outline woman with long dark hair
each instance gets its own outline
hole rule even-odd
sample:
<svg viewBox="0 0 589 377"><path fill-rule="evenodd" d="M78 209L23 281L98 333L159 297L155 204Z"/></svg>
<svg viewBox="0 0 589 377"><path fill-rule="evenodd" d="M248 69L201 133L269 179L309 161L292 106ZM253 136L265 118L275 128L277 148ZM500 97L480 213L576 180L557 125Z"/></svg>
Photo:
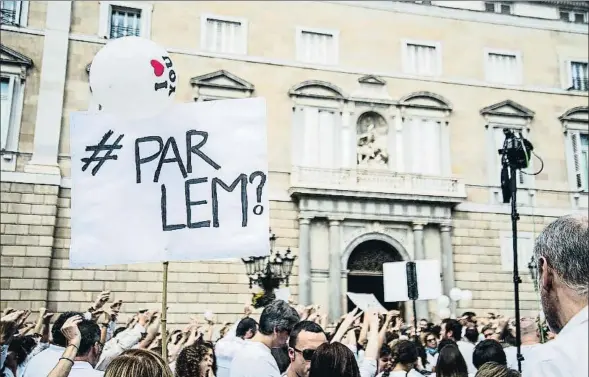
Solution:
<svg viewBox="0 0 589 377"><path fill-rule="evenodd" d="M465 360L457 346L453 344L449 344L442 347L439 352L437 363L435 369L436 377L468 377L468 369Z"/></svg>

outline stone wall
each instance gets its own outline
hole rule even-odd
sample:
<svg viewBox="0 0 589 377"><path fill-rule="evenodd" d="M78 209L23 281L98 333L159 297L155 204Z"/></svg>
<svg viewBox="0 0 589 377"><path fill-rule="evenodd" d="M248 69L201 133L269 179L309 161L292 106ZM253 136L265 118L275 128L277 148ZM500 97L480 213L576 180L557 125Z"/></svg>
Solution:
<svg viewBox="0 0 589 377"><path fill-rule="evenodd" d="M47 304L48 287L55 221L55 216L57 211L58 191L58 186L13 183L1 182L1 214L0 218L1 228L1 302L0 307L12 306L21 309L35 309Z"/></svg>
<svg viewBox="0 0 589 377"><path fill-rule="evenodd" d="M453 244L455 277L457 286L462 289L470 289L473 293L473 301L467 305L458 305L459 311L472 310L480 315L490 312L500 312L506 315L514 315L513 273L501 270L501 258L500 235L502 231L511 231L511 216L507 215L467 212L455 212L453 218ZM520 286L520 305L523 315L527 315L532 311L537 311L539 307L538 295L535 291L528 269L520 271L522 282ZM537 236L546 226L556 218L537 216L521 216L518 226L518 232L533 232Z"/></svg>
<svg viewBox="0 0 589 377"><path fill-rule="evenodd" d="M48 186L2 182L1 235L1 310L8 306L21 309L37 309L43 306L57 312L72 310L85 310L101 290L111 290L114 299L124 300L122 319L127 319L126 315L145 308L161 309L162 265L157 263L109 266L104 268L72 269L68 268L68 252L70 244L70 189L60 189L56 186ZM168 290L169 323L186 323L191 315L201 314L208 310L218 314L219 321L234 321L251 297L245 270L242 261L219 261L213 262L169 263ZM276 248L283 251L289 246L296 254L298 242L296 211L293 203L271 202L271 227L277 238ZM296 264L290 281L295 285L298 277ZM297 291L294 285L291 291L296 298Z"/></svg>

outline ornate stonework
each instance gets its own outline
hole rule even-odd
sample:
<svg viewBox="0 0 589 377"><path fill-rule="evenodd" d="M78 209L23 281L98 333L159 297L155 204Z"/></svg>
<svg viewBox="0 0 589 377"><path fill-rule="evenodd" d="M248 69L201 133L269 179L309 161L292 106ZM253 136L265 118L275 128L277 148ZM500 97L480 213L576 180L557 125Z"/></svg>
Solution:
<svg viewBox="0 0 589 377"><path fill-rule="evenodd" d="M387 137L388 133L387 124L383 117L374 112L369 112L364 114L358 119L357 130L358 134L357 141L357 160L358 166L374 168L384 168L388 165L389 155L387 145Z"/></svg>

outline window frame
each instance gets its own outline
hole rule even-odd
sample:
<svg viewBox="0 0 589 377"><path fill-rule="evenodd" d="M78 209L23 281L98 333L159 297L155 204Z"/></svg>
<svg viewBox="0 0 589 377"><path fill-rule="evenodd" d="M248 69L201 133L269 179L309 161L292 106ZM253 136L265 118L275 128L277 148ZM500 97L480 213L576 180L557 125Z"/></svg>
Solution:
<svg viewBox="0 0 589 377"><path fill-rule="evenodd" d="M401 44L402 68L403 72L407 74L418 76L433 77L437 77L441 76L443 71L442 52L442 43L438 41L418 40L408 39L404 39ZM435 68L433 74L425 74L417 73L413 72L413 70L409 68L408 53L408 45L415 45L427 47L434 47L436 52L435 56L436 56Z"/></svg>
<svg viewBox="0 0 589 377"><path fill-rule="evenodd" d="M6 130L6 137L4 141L5 144L1 146L3 149L3 153L0 159L0 170L5 171L16 171L16 155L18 151L24 102L24 96L26 80L26 76L23 72L21 67L17 65L2 65L1 77L9 79L12 86L10 105L10 111L8 115L3 115L8 117L8 126Z"/></svg>
<svg viewBox="0 0 589 377"><path fill-rule="evenodd" d="M340 41L339 39L340 31L336 29L317 28L298 26L296 29L295 35L296 61L308 64L327 65L338 65L340 56ZM303 32L327 35L331 35L333 39L334 49L333 54L333 58L326 62L307 61L302 57L303 45Z"/></svg>
<svg viewBox="0 0 589 377"><path fill-rule="evenodd" d="M533 232L517 232L518 246L518 270L521 274L529 271L528 265L533 253L533 249L535 236ZM501 231L499 239L500 241L501 267L502 272L513 272L513 236L511 231ZM521 242L526 241L527 245L525 252L522 248ZM508 241L510 245L506 245Z"/></svg>
<svg viewBox="0 0 589 377"><path fill-rule="evenodd" d="M589 187L583 187L584 180L583 178L587 179L586 175L589 175L589 171L584 172L580 169L581 188L577 184L577 171L575 167L574 144L573 135L576 135L577 143L578 143L577 148L581 149L581 135L587 135L589 138L589 122L581 120L563 120L563 125L566 138L566 163L568 168L569 186L572 192L589 194ZM579 155L581 152L579 149Z"/></svg>
<svg viewBox="0 0 589 377"><path fill-rule="evenodd" d="M522 55L521 51L509 50L498 49L490 48L484 48L484 59L485 81L496 84L511 85L523 85L523 62ZM517 68L516 76L513 83L510 83L493 80L490 74L490 70L491 66L489 60L489 54L494 54L507 56L508 55L515 56L516 60Z"/></svg>
<svg viewBox="0 0 589 377"><path fill-rule="evenodd" d="M248 20L245 18L225 16L209 13L205 13L200 15L200 50L207 53L237 55L247 55L248 51L248 37L249 33L248 28ZM238 23L241 25L242 31L239 51L233 52L212 51L207 48L207 21L210 19L220 21Z"/></svg>
<svg viewBox="0 0 589 377"><path fill-rule="evenodd" d="M151 21L153 9L153 5L149 3L145 2L109 1L99 1L99 22L98 33L99 37L110 40L110 26L113 7L125 8L137 10L140 12L141 16L140 37L148 39L151 39Z"/></svg>
<svg viewBox="0 0 589 377"><path fill-rule="evenodd" d="M564 22L580 24L588 24L589 22L589 13L588 11L578 10L563 8L559 8L558 10L559 14L559 20ZM579 14L582 14L583 16L583 22L575 22L575 15ZM563 20L561 16L562 16L563 12L568 14L568 20Z"/></svg>
<svg viewBox="0 0 589 377"><path fill-rule="evenodd" d="M27 0L16 0L17 6L17 11L14 24L4 24L7 25L19 27L27 27L28 25L29 1Z"/></svg>
<svg viewBox="0 0 589 377"><path fill-rule="evenodd" d="M563 85L564 89L579 92L587 92L581 90L573 89L573 85L572 66L573 63L583 63L588 65L588 71L589 69L589 60L586 58L582 58L578 59L565 59L565 66L563 70L565 73L565 77L563 81ZM589 74L588 79L589 81Z"/></svg>
<svg viewBox="0 0 589 377"><path fill-rule="evenodd" d="M485 1L484 4L484 11L490 13L491 13L491 11L486 9L487 5L487 4L492 5L494 6L493 13L501 14L506 15L513 15L513 4L505 2L497 2ZM509 8L509 13L505 13L501 12L501 7L504 6L508 6Z"/></svg>

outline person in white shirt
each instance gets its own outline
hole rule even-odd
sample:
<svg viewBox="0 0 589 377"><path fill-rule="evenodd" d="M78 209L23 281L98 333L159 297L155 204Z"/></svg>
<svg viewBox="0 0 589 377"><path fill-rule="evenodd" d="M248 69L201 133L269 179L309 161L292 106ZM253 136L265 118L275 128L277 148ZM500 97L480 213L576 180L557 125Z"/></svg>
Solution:
<svg viewBox="0 0 589 377"><path fill-rule="evenodd" d="M266 306L260 317L258 333L251 340L246 342L238 354L233 358L230 369L229 377L280 377L280 372L276 362L271 352L271 348L279 348L285 346L293 328L299 321L300 317L296 310L290 306L287 302L281 300L277 300Z"/></svg>
<svg viewBox="0 0 589 377"><path fill-rule="evenodd" d="M68 377L102 377L105 373L94 369L100 358L102 350L102 346L100 343L100 337L101 333L100 328L94 321L83 320L77 325L81 334L81 341L72 368Z"/></svg>
<svg viewBox="0 0 589 377"><path fill-rule="evenodd" d="M529 360L526 360L526 368L523 372L523 377L577 377L589 375L589 338L588 315L589 271L589 220L586 215L570 216L561 217L546 227L537 239L534 249L534 258L538 267L538 282L543 310L550 330L558 335L555 339L538 347L530 353Z"/></svg>
<svg viewBox="0 0 589 377"><path fill-rule="evenodd" d="M444 339L449 339L454 340L467 365L468 369L468 373L474 375L477 370L473 364L473 360L474 344L460 340L462 335L462 326L458 320L452 319L444 319L441 326L442 328L441 332Z"/></svg>
<svg viewBox="0 0 589 377"><path fill-rule="evenodd" d="M522 371L524 371L526 361L537 347L541 345L540 341L538 324L532 319L524 318L520 321L521 333L521 352L524 359L521 363ZM505 351L508 368L517 370L518 366L517 357L517 347L508 347L503 350Z"/></svg>
<svg viewBox="0 0 589 377"><path fill-rule="evenodd" d="M217 363L218 367L217 372L217 377L229 377L230 367L235 354L238 351L244 346L245 342L253 337L257 331L257 323L253 318L245 317L233 325L229 330L226 335L217 342L215 346L215 354L217 358Z"/></svg>
<svg viewBox="0 0 589 377"><path fill-rule="evenodd" d="M61 332L61 328L68 319L75 316L83 317L83 313L77 312L65 312L58 317L51 330L52 336L52 344L46 349L30 359L26 366L23 377L47 377L50 371L55 367L65 350L67 344L67 340Z"/></svg>

